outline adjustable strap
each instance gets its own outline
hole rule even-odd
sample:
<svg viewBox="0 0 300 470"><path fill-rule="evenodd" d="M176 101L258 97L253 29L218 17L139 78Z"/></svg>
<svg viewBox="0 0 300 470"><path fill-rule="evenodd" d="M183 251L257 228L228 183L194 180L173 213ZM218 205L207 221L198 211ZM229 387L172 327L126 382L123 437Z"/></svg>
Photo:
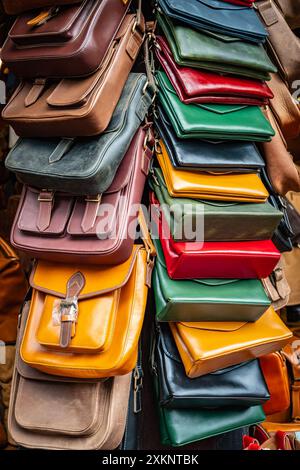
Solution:
<svg viewBox="0 0 300 470"><path fill-rule="evenodd" d="M279 21L276 10L274 8L271 1L269 0L262 0L264 1L259 1L255 3L255 6L258 10L264 22L267 27L273 26L275 24Z"/></svg>
<svg viewBox="0 0 300 470"><path fill-rule="evenodd" d="M146 285L151 289L151 284L152 272L154 267L156 254L156 250L151 238L148 228L145 216L141 207L140 209L138 219L141 231L141 235L145 248L147 252L147 264Z"/></svg>
<svg viewBox="0 0 300 470"><path fill-rule="evenodd" d="M87 196L85 200L86 202L85 210L84 215L82 219L81 226L83 232L86 233L94 227L97 217L99 209L101 202L102 196L103 195L99 194L95 196Z"/></svg>
<svg viewBox="0 0 300 470"><path fill-rule="evenodd" d="M33 84L24 101L25 107L28 107L34 104L39 98L44 91L46 84L46 79L36 79Z"/></svg>
<svg viewBox="0 0 300 470"><path fill-rule="evenodd" d="M149 88L153 96L153 102L156 96L157 90L156 82L154 76L155 65L154 64L154 57L152 51L152 47L154 43L153 39L154 37L154 33L153 28L155 27L155 23L147 23L146 27L147 35L144 44L144 59L147 77L147 85L145 89Z"/></svg>
<svg viewBox="0 0 300 470"><path fill-rule="evenodd" d="M294 422L300 422L300 342L295 336L293 341L292 341L284 348L282 352L289 362L291 366L291 390L292 418Z"/></svg>
<svg viewBox="0 0 300 470"><path fill-rule="evenodd" d="M40 232L42 232L46 230L50 225L53 206L54 200L54 193L50 191L44 190L42 191L41 191L38 197L39 207L39 211L37 223L37 227Z"/></svg>
<svg viewBox="0 0 300 470"><path fill-rule="evenodd" d="M48 160L50 165L51 164L60 161L63 157L70 149L76 140L73 138L62 138L56 147L50 155Z"/></svg>
<svg viewBox="0 0 300 470"><path fill-rule="evenodd" d="M145 22L144 17L142 11L142 0L138 0L137 12L137 16L135 24L133 27L133 32L135 32L135 29L139 29L144 35L145 29Z"/></svg>

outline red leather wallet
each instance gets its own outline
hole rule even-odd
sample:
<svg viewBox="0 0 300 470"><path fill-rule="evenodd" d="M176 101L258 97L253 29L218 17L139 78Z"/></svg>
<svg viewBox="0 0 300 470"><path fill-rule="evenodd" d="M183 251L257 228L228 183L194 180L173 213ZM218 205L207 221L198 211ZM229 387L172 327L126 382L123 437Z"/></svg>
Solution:
<svg viewBox="0 0 300 470"><path fill-rule="evenodd" d="M150 203L155 207L151 212L153 221L158 227L158 232L164 254L168 275L173 279L203 279L207 278L232 279L243 279L264 278L270 275L279 261L281 255L274 245L271 240L238 242L175 242L170 235L169 230L164 230L168 226L155 195L151 191L150 196Z"/></svg>
<svg viewBox="0 0 300 470"><path fill-rule="evenodd" d="M157 40L156 54L159 61L175 89L181 101L187 104L192 103L214 103L221 104L264 105L274 96L267 84L261 81L221 75L187 67L179 66L175 61L166 39L158 35Z"/></svg>

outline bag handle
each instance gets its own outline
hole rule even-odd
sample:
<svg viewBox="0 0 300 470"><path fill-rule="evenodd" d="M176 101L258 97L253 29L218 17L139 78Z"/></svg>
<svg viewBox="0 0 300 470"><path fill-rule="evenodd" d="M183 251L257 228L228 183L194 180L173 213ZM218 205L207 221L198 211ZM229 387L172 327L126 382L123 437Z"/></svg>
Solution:
<svg viewBox="0 0 300 470"><path fill-rule="evenodd" d="M138 218L138 222L140 226L141 232L141 237L143 241L147 254L147 267L146 284L150 289L151 285L151 281L152 273L154 266L156 255L156 250L151 238L146 220L144 213L142 208L140 207Z"/></svg>

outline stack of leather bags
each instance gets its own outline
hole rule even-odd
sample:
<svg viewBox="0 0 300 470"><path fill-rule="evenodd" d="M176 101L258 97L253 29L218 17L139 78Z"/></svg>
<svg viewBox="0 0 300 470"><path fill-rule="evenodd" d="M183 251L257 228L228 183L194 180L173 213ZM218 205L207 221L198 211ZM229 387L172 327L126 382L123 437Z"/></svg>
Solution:
<svg viewBox="0 0 300 470"><path fill-rule="evenodd" d="M153 343L152 362L160 419L162 443L180 446L232 430L262 422L273 390L269 366L264 376L257 358L269 359L271 364L276 364L277 352L290 341L292 334L275 311L284 304L273 305L271 291L264 288L270 275L279 279L282 270L278 264L280 257L280 244L284 222L276 194L267 178L264 160L256 144L270 142L275 133L261 109L274 96L267 83L276 69L264 47L268 35L250 1L184 0L159 0L157 10L158 31L155 41L158 69L156 76L159 91L156 112L157 141L156 146L157 163L152 173L150 198L154 223L151 234L158 254L153 280L156 309L156 330Z"/></svg>
<svg viewBox="0 0 300 470"><path fill-rule="evenodd" d="M145 25L140 2L118 0L54 1L38 1L27 2L4 2L10 13L19 13L1 52L3 62L20 80L20 84L3 112L3 117L20 137L6 160L6 167L16 174L24 187L11 235L13 247L36 259L30 278L31 293L27 296L21 316L9 413L9 432L19 446L30 448L88 450L118 448L125 431L133 369L137 385L139 373L137 366L138 346L153 263L154 250L144 230L145 246L134 243L140 203L152 156L152 135L147 116L155 91L145 74L131 72L145 37ZM45 9L24 11L29 6Z"/></svg>

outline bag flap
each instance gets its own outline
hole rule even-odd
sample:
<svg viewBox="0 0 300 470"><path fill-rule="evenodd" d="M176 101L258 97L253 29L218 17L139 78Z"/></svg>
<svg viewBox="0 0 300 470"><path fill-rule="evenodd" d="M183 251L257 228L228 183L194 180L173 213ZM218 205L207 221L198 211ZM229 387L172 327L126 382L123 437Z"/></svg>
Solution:
<svg viewBox="0 0 300 470"><path fill-rule="evenodd" d="M85 279L85 283L84 287L78 296L79 300L93 297L101 295L123 287L127 282L130 276L134 266L138 252L142 247L138 245L134 245L132 253L129 259L125 262L119 265L113 266L75 266L67 265L59 266L48 261L39 261L35 266L30 277L30 285L35 289L46 294L52 295L59 298L65 298L66 294L66 287L69 280L77 271L81 272Z"/></svg>
<svg viewBox="0 0 300 470"><path fill-rule="evenodd" d="M209 8L213 9L214 10L227 10L232 11L247 10L250 8L246 6L245 6L228 3L222 2L224 1L212 0L194 0L197 2L204 5Z"/></svg>
<svg viewBox="0 0 300 470"><path fill-rule="evenodd" d="M196 106L216 114L224 115L226 114L230 114L247 108L250 106L244 105L221 105L213 104L209 105L201 104L197 104Z"/></svg>
<svg viewBox="0 0 300 470"><path fill-rule="evenodd" d="M188 322L190 323L184 322L179 322L179 324L191 329L203 330L219 332L231 332L240 330L243 327L248 323L246 322Z"/></svg>

